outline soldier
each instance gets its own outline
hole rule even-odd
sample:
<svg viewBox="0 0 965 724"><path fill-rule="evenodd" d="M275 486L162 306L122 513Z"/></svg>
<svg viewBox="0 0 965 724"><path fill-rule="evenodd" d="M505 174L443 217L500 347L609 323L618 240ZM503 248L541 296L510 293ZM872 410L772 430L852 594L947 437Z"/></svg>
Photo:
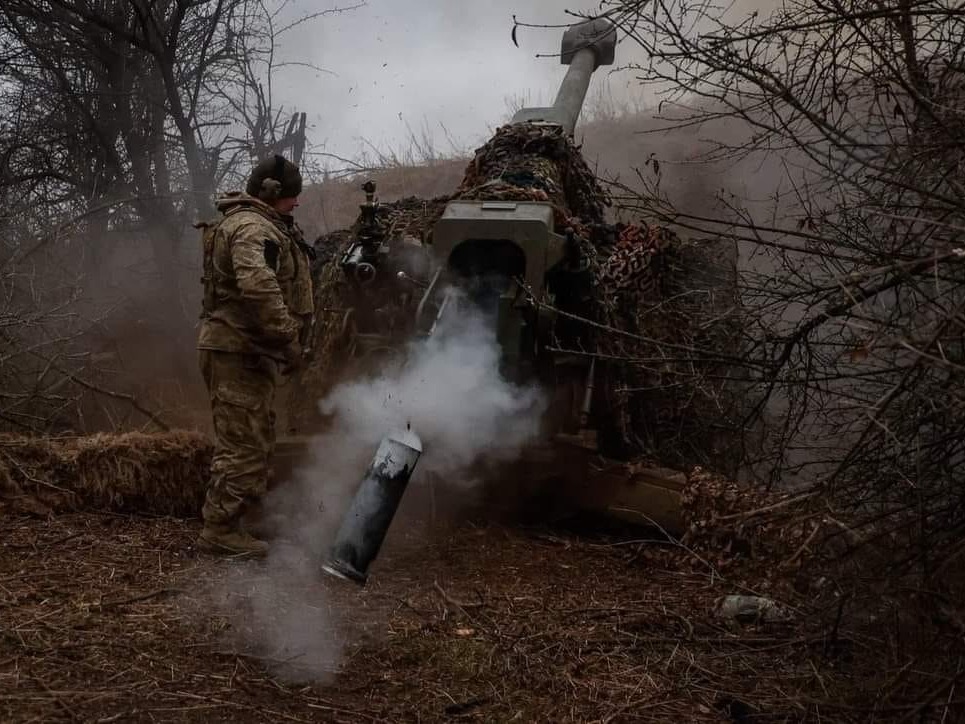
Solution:
<svg viewBox="0 0 965 724"><path fill-rule="evenodd" d="M245 511L258 502L267 490L270 458L274 447L274 421L273 402L277 381L297 369L310 344L313 312L310 266L313 251L305 242L292 216L303 184L298 167L279 155L258 164L249 177L245 193L233 192L218 198L217 207L224 217L204 230L204 306L198 344L201 370L210 395L216 442L209 486L202 511L204 525L198 544L208 551L246 555L265 555L268 545L242 528L241 521Z"/></svg>

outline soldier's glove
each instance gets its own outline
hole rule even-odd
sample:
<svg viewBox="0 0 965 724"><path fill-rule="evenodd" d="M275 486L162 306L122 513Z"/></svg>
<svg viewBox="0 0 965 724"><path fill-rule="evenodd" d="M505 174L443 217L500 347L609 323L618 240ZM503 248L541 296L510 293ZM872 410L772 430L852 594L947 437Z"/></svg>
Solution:
<svg viewBox="0 0 965 724"><path fill-rule="evenodd" d="M305 359L301 343L297 339L287 345L283 351L284 360L281 371L285 376L290 375L300 369L303 364Z"/></svg>

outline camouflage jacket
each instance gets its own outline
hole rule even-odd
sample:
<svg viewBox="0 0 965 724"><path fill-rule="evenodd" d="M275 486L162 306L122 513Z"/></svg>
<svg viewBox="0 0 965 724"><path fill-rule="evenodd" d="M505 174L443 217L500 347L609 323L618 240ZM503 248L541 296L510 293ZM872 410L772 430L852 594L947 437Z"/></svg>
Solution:
<svg viewBox="0 0 965 724"><path fill-rule="evenodd" d="M310 340L313 321L313 304L310 251L292 217L282 215L266 204L244 193L237 192L223 195L216 204L223 216L205 237L211 240L205 244L205 302L198 344L199 349L262 354L284 361L284 350L296 340L304 346Z"/></svg>

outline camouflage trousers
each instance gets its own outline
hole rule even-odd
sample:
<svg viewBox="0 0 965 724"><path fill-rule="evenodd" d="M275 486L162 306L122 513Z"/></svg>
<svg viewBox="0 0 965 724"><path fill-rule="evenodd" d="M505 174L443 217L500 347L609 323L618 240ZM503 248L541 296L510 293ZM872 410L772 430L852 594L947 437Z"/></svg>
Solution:
<svg viewBox="0 0 965 724"><path fill-rule="evenodd" d="M265 356L206 350L200 350L200 368L209 392L215 435L215 444L210 481L202 511L205 523L235 527L247 509L266 493L269 475L269 465L275 442L275 415L272 409L278 375L277 364Z"/></svg>

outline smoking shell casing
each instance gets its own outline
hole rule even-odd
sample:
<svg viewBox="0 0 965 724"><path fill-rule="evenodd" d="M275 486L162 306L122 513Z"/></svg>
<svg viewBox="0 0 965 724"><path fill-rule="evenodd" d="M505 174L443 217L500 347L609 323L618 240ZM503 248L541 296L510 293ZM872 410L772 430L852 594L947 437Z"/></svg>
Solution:
<svg viewBox="0 0 965 724"><path fill-rule="evenodd" d="M326 573L364 585L367 580L369 567L377 556L422 451L421 441L410 429L393 433L383 438L371 463L342 522L332 548L330 561L321 567Z"/></svg>

